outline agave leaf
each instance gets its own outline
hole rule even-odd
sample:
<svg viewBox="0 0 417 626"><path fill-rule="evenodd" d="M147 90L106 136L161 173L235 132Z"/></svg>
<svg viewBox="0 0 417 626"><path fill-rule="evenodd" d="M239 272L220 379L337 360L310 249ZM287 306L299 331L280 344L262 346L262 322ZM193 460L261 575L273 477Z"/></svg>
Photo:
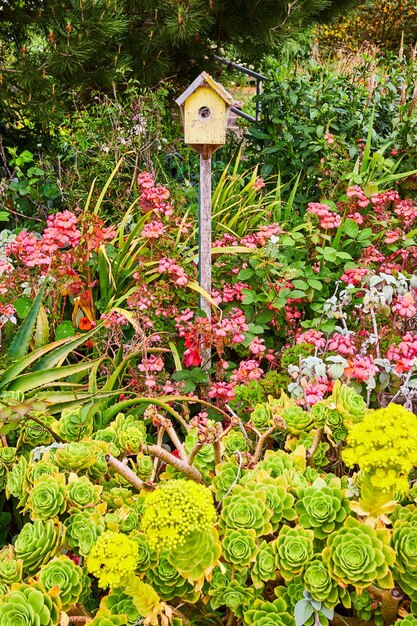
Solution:
<svg viewBox="0 0 417 626"><path fill-rule="evenodd" d="M9 347L7 354L9 359L15 361L23 357L28 351L30 341L32 337L45 290L47 283L46 277L39 291L27 316L20 327Z"/></svg>
<svg viewBox="0 0 417 626"><path fill-rule="evenodd" d="M76 335L75 337L66 339L66 343L58 347L42 358L36 363L32 369L33 371L37 371L45 369L49 369L60 363L62 363L68 355L75 349L93 336L102 325L97 325L90 331L81 335Z"/></svg>
<svg viewBox="0 0 417 626"><path fill-rule="evenodd" d="M9 390L27 392L42 386L90 369L94 366L95 361L90 361L85 363L80 363L75 365L63 366L34 372L30 372L17 377L9 386Z"/></svg>

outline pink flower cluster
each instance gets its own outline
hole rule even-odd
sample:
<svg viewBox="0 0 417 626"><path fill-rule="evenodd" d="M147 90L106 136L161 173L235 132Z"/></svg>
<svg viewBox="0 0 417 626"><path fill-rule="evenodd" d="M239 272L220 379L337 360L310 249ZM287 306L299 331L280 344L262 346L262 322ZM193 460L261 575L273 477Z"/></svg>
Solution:
<svg viewBox="0 0 417 626"><path fill-rule="evenodd" d="M360 186L356 185L349 187L346 193L347 198L354 199L357 206L361 208L366 208L370 204L370 200L363 191Z"/></svg>
<svg viewBox="0 0 417 626"><path fill-rule="evenodd" d="M224 303L228 303L234 301L239 301L243 300L244 296L242 293L242 289L247 289L250 287L248 285L242 282L238 282L233 285L227 284L222 285L221 289L216 289L212 290L212 295L213 299L217 305Z"/></svg>
<svg viewBox="0 0 417 626"><path fill-rule="evenodd" d="M320 401L324 399L325 395L330 391L331 393L331 388L332 384L328 381L326 377L319 377L318 379L311 382L307 384L304 390L304 396L307 403L311 406Z"/></svg>
<svg viewBox="0 0 417 626"><path fill-rule="evenodd" d="M165 234L165 226L161 221L157 220L153 220L145 225L141 233L141 237L151 239L157 239Z"/></svg>
<svg viewBox="0 0 417 626"><path fill-rule="evenodd" d="M247 235L240 240L240 245L251 248L261 247L265 245L272 236L282 234L283 232L282 228L276 223L261 226L258 232L248 235Z"/></svg>
<svg viewBox="0 0 417 626"><path fill-rule="evenodd" d="M345 270L340 279L347 284L356 286L360 286L364 277L371 272L366 268L356 267L352 268L345 269Z"/></svg>
<svg viewBox="0 0 417 626"><path fill-rule="evenodd" d="M170 217L173 213L173 208L170 199L170 193L167 188L159 184L155 185L155 180L153 176L147 172L143 172L138 175L137 183L141 193L139 200L139 204L143 212L147 213L151 211Z"/></svg>
<svg viewBox="0 0 417 626"><path fill-rule="evenodd" d="M51 255L59 249L69 247L74 248L80 241L81 237L81 233L77 228L77 219L74 213L67 210L47 217L47 226L44 231L42 241L42 251L46 254Z"/></svg>
<svg viewBox="0 0 417 626"><path fill-rule="evenodd" d="M397 345L392 343L387 353L387 358L392 362L396 363L395 368L396 372L399 374L410 371L412 367L417 365L417 333L408 332L402 337L402 341Z"/></svg>
<svg viewBox="0 0 417 626"><path fill-rule="evenodd" d="M319 220L320 227L326 229L331 229L338 228L341 222L341 216L330 209L328 205L324 203L309 203L307 209L308 212L317 216L318 216Z"/></svg>
<svg viewBox="0 0 417 626"><path fill-rule="evenodd" d="M405 293L407 294L397 296L394 303L392 307L394 311L400 315L401 317L412 318L416 315L417 310L415 304L414 296L410 293Z"/></svg>
<svg viewBox="0 0 417 626"><path fill-rule="evenodd" d="M328 351L335 351L339 354L343 356L348 356L346 355L354 356L356 351L355 346L353 342L352 335L344 335L340 333L335 332L332 336L327 347Z"/></svg>
<svg viewBox="0 0 417 626"><path fill-rule="evenodd" d="M99 317L102 321L105 328L119 328L128 325L128 322L125 316L114 311L112 311L108 314L104 313Z"/></svg>
<svg viewBox="0 0 417 626"><path fill-rule="evenodd" d="M317 348L324 348L326 345L326 341L321 331L317 331L313 329L309 329L311 330L306 331L298 336L296 340L296 344L307 343L313 345Z"/></svg>
<svg viewBox="0 0 417 626"><path fill-rule="evenodd" d="M215 382L210 385L210 389L208 393L209 398L216 399L220 400L224 402L228 402L235 397L234 389L234 385L232 383L224 382Z"/></svg>
<svg viewBox="0 0 417 626"><path fill-rule="evenodd" d="M242 383L246 383L252 380L257 380L261 377L264 372L260 367L258 361L251 359L241 361L238 368L234 370L231 377L231 381L237 384Z"/></svg>
<svg viewBox="0 0 417 626"><path fill-rule="evenodd" d="M189 278L183 268L177 264L174 260L164 257L159 262L158 269L159 273L168 273L173 279L175 284L179 286L184 286L188 284Z"/></svg>
<svg viewBox="0 0 417 626"><path fill-rule="evenodd" d="M344 373L347 378L353 378L360 381L367 381L378 372L378 368L374 363L373 357L359 354L354 359L349 361L348 367L345 368Z"/></svg>

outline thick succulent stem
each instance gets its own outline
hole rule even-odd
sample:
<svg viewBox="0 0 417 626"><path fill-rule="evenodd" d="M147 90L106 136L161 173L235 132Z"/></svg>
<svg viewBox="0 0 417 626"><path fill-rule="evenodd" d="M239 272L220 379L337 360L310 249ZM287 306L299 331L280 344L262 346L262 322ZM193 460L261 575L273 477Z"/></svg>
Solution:
<svg viewBox="0 0 417 626"><path fill-rule="evenodd" d="M191 451L187 461L190 466L193 465L194 460L198 453L200 451L204 444L202 443L196 443Z"/></svg>
<svg viewBox="0 0 417 626"><path fill-rule="evenodd" d="M379 600L381 601L381 611L385 626L391 626L396 620L398 616L398 610L399 604L403 596L400 590L394 588L387 590L382 590L372 584L366 590L373 595Z"/></svg>
<svg viewBox="0 0 417 626"><path fill-rule="evenodd" d="M201 474L195 467L184 461L174 456L169 452L163 448L156 445L148 445L144 447L144 451L149 454L157 457L166 463L171 465L178 470L183 473L189 478L199 483L203 482Z"/></svg>
<svg viewBox="0 0 417 626"><path fill-rule="evenodd" d="M170 438L176 449L177 449L181 459L186 462L187 460L187 454L170 420L163 418L158 418L161 424Z"/></svg>
<svg viewBox="0 0 417 626"><path fill-rule="evenodd" d="M263 448L271 436L277 428L276 424L266 431L260 437L258 441L253 455L252 460L253 465L259 462L262 452Z"/></svg>
<svg viewBox="0 0 417 626"><path fill-rule="evenodd" d="M69 623L78 624L86 624L92 622L92 620L90 617L86 616L70 616L72 615L68 616L69 620Z"/></svg>
<svg viewBox="0 0 417 626"><path fill-rule="evenodd" d="M324 429L321 428L317 429L311 446L307 453L307 465L312 465L313 463L313 458L318 448L322 438L323 430Z"/></svg>
<svg viewBox="0 0 417 626"><path fill-rule="evenodd" d="M140 492L143 486L143 481L134 473L132 469L108 453L105 458L108 465L111 467L126 480Z"/></svg>

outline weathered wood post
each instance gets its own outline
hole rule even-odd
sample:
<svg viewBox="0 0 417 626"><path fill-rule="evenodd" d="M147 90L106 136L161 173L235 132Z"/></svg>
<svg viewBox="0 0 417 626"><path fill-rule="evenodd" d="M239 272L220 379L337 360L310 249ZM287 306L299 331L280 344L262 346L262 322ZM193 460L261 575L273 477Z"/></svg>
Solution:
<svg viewBox="0 0 417 626"><path fill-rule="evenodd" d="M202 72L175 102L181 107L184 129L184 141L200 154L199 222L199 285L205 292L211 296L211 246L212 242L211 189L211 158L213 153L226 142L226 135L227 121L234 98L206 72ZM211 349L201 345L202 367L208 371L211 366ZM199 306L210 321L211 318L211 304L206 297L200 295Z"/></svg>

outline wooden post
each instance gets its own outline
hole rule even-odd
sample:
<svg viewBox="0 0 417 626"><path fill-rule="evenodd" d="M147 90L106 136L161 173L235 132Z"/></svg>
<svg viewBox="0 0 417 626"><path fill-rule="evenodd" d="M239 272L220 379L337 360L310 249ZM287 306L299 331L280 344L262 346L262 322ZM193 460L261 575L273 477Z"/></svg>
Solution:
<svg viewBox="0 0 417 626"><path fill-rule="evenodd" d="M199 284L211 297L211 272L212 268L211 249L212 232L211 213L211 153L200 152L200 177L199 200ZM211 351L210 347L205 347L202 340L201 347L202 368L208 371L211 366ZM211 303L204 297L200 295L199 302L200 309L206 314L208 320L211 321Z"/></svg>

